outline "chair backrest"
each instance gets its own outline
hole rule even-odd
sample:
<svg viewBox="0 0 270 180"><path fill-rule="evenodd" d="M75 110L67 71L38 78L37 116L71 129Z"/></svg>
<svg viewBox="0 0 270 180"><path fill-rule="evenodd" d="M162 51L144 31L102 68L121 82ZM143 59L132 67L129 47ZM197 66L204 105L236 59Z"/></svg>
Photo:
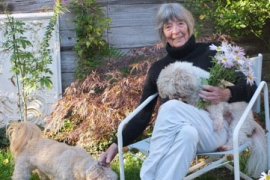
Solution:
<svg viewBox="0 0 270 180"><path fill-rule="evenodd" d="M262 71L262 64L263 58L262 54L258 54L258 56L250 58L250 60L251 60L253 64L252 63L252 68L254 72L254 73L255 78L256 76L255 81L258 86L261 81ZM253 107L253 111L257 113L261 112L260 111L260 98L259 96L255 103Z"/></svg>

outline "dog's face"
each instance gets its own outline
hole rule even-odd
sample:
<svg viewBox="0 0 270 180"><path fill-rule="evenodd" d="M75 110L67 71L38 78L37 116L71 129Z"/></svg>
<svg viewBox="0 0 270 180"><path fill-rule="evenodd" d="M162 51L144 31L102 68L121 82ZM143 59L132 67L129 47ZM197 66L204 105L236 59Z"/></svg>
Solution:
<svg viewBox="0 0 270 180"><path fill-rule="evenodd" d="M95 165L91 167L91 168L86 171L86 180L117 180L117 174L109 167L105 167L98 164L95 164Z"/></svg>

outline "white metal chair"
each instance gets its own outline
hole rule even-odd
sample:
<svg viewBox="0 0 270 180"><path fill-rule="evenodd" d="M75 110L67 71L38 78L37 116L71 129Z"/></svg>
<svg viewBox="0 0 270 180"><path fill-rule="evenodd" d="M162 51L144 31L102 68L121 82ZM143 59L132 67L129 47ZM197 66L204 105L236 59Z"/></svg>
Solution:
<svg viewBox="0 0 270 180"><path fill-rule="evenodd" d="M264 102L265 117L266 127L267 132L270 131L269 111L268 87L266 81L261 81L262 65L262 54L257 54L259 55L250 59L253 61L253 68L256 78L255 80L258 86L255 92L248 105L235 128L233 135L233 149L228 151L196 154L199 156L208 156L209 158L189 168L189 175L184 178L184 180L190 180L195 178L213 169L218 167L223 166L234 172L234 180L240 180L240 176L244 179L248 180L252 179L240 171L239 162L239 154L247 148L249 147L251 142L249 141L238 147L238 137L239 131L251 108L256 113L260 112L260 98L261 92L263 92ZM157 93L150 96L142 103L129 115L121 122L118 128L118 145L119 157L120 175L120 179L123 180L125 179L124 169L123 152L123 148L122 131L125 125L138 113L149 103L159 95ZM147 157L149 152L150 146L150 138L147 138L136 143L132 144L127 147L129 150L136 149L143 153ZM269 149L270 141L270 134L267 133L268 155L267 159L268 161L268 169L270 169L270 147ZM232 166L229 164L231 161L234 165Z"/></svg>

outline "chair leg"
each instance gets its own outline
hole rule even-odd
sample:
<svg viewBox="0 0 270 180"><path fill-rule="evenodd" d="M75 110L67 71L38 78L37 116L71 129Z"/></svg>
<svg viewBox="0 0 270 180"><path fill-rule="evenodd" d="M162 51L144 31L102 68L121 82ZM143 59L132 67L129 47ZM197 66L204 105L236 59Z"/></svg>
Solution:
<svg viewBox="0 0 270 180"><path fill-rule="evenodd" d="M240 177L246 180L254 180L248 176L240 171ZM224 167L225 167L231 171L233 172L234 171L234 167L233 166L229 164L225 164Z"/></svg>
<svg viewBox="0 0 270 180"><path fill-rule="evenodd" d="M203 161L199 163L197 163L191 167L189 168L188 173L188 174L193 172L206 165L211 162L215 161L221 157L222 156L211 156L209 157Z"/></svg>
<svg viewBox="0 0 270 180"><path fill-rule="evenodd" d="M223 161L224 163L227 159L226 156L223 157L220 159L214 162L210 161L217 158L215 157L211 159L209 159L209 162L213 162L212 163L204 168L201 169L185 177L183 180L191 180L211 170L220 166L223 166L224 164ZM198 164L201 165L201 163ZM193 172L195 169L194 167L194 169ZM228 163L227 161L226 163ZM223 164L221 164L222 162Z"/></svg>

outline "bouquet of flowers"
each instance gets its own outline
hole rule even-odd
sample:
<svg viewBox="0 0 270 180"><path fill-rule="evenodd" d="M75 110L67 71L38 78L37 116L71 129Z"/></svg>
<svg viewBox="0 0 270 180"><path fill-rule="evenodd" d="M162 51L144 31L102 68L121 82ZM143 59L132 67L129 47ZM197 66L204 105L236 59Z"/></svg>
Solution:
<svg viewBox="0 0 270 180"><path fill-rule="evenodd" d="M251 68L252 63L249 58L246 58L245 55L244 49L238 46L234 46L226 42L222 42L221 46L210 45L210 50L214 50L218 52L216 54L213 58L213 66L210 70L210 77L207 79L202 79L202 84L206 84L214 86L219 86L224 87L223 81L224 82L234 82L237 77L237 72L242 72L246 78L248 84L252 85L254 81L254 73L252 67ZM210 104L210 102L202 101L204 100L200 99L197 106L199 108L201 108L205 106Z"/></svg>

